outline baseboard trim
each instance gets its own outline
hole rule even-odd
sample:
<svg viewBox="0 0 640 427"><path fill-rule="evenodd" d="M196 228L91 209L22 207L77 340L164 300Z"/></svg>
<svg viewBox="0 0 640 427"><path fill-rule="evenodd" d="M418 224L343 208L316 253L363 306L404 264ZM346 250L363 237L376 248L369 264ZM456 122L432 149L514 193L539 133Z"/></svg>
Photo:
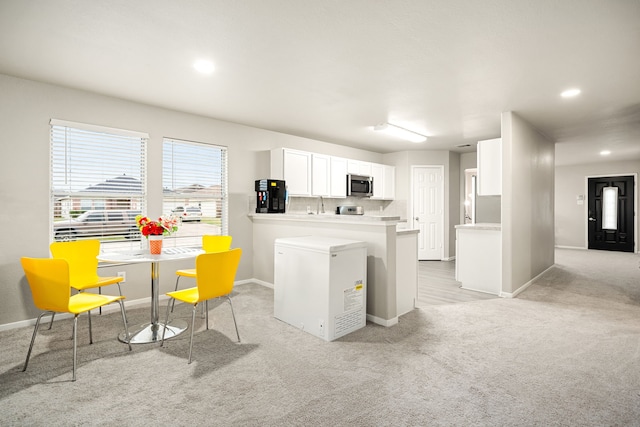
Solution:
<svg viewBox="0 0 640 427"><path fill-rule="evenodd" d="M559 249L563 249L580 250L589 250L585 247L568 246L564 245L556 245L555 248Z"/></svg>
<svg viewBox="0 0 640 427"><path fill-rule="evenodd" d="M555 266L555 264L553 264L542 272L534 277L515 291L512 293L502 292L500 293L500 297L507 298L513 298L525 290L536 281L536 280L547 272Z"/></svg>
<svg viewBox="0 0 640 427"><path fill-rule="evenodd" d="M397 324L398 322L398 318L397 316L391 319L384 319L368 314L367 313L366 318L366 319L371 322L382 326L389 327Z"/></svg>
<svg viewBox="0 0 640 427"><path fill-rule="evenodd" d="M253 278L252 279L242 280L235 283L235 285L239 285L246 284L254 283L271 289L274 289L274 285L271 283L257 279Z"/></svg>
<svg viewBox="0 0 640 427"><path fill-rule="evenodd" d="M0 332L30 326L34 326L37 320L38 317L0 325ZM125 309L135 308L135 307L144 305L150 307L151 301L151 296L133 300L124 300ZM273 285L253 279L234 282L234 286L252 283L256 283L273 288ZM119 304L110 304L110 305L102 307L102 313L120 312ZM73 318L72 314L64 313L59 313L55 315L54 323L60 320ZM167 301L169 297L163 294L159 296L159 302ZM47 316L43 317L43 322L48 322L49 317Z"/></svg>

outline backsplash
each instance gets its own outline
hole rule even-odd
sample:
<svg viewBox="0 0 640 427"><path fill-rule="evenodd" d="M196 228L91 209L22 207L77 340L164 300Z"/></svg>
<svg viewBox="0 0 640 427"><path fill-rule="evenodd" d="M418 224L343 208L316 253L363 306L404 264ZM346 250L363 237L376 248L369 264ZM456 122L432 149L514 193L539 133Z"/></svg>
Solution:
<svg viewBox="0 0 640 427"><path fill-rule="evenodd" d="M406 220L407 216L407 201L403 200L379 200L361 197L333 198L307 197L291 197L286 208L286 213L299 214L307 214L307 206L310 212L314 214L322 212L322 204L324 204L324 212L328 214L334 214L338 206L362 206L364 210L364 215L370 215L399 216L402 220ZM254 194L248 197L248 211L254 214L256 207L256 199Z"/></svg>

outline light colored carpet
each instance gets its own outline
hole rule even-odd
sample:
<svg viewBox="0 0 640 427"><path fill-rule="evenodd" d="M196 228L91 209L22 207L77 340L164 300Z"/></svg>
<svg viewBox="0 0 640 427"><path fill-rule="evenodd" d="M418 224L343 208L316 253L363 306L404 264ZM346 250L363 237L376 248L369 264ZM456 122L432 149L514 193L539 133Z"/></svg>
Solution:
<svg viewBox="0 0 640 427"><path fill-rule="evenodd" d="M165 349L155 345L136 345L131 353L114 338L121 328L118 312L94 318L94 345L88 346L86 319L81 319L78 380L71 383L71 320L56 321L51 331L41 330L27 373L21 372L32 329L23 328L0 333L0 425L122 425L331 426L640 426L640 259L638 255L591 251L557 250L556 266L517 298L479 301L419 308L400 318L399 324L389 329L372 324L329 344L273 318L273 291L254 284L237 286L233 298L243 343L237 345L228 303L221 303L210 310L215 329L204 332L201 318L194 345L194 363L187 365L188 333L166 344ZM127 311L132 325L148 319L148 308ZM190 307L179 306L176 316L189 320Z"/></svg>

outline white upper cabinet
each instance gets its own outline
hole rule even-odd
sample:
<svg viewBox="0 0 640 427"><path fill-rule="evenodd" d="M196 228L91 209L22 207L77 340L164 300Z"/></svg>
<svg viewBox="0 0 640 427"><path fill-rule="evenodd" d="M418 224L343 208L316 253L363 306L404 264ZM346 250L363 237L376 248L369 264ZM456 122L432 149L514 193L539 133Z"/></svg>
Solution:
<svg viewBox="0 0 640 427"><path fill-rule="evenodd" d="M331 156L312 153L312 170L311 175L312 177L311 188L313 196L330 196L331 182L330 183L331 175L330 169L331 167Z"/></svg>
<svg viewBox="0 0 640 427"><path fill-rule="evenodd" d="M372 164L364 161L354 160L349 159L347 165L349 174L353 174L367 176L372 176Z"/></svg>
<svg viewBox="0 0 640 427"><path fill-rule="evenodd" d="M271 151L271 179L285 179L289 196L311 196L311 161L312 157L311 153L307 152L288 149L278 148Z"/></svg>
<svg viewBox="0 0 640 427"><path fill-rule="evenodd" d="M501 138L497 138L489 140L479 141L477 147L478 186L477 194L481 196L497 195L501 195L502 185L502 155Z"/></svg>
<svg viewBox="0 0 640 427"><path fill-rule="evenodd" d="M383 165L383 198L387 200L391 200L395 199L395 166Z"/></svg>
<svg viewBox="0 0 640 427"><path fill-rule="evenodd" d="M330 197L341 198L346 198L346 193L347 158L334 157L332 156L330 160Z"/></svg>
<svg viewBox="0 0 640 427"><path fill-rule="evenodd" d="M374 195L370 198L381 200L393 200L395 195L395 167L391 166L303 151L284 148L271 149L271 179L285 179L289 196L308 197L316 197L347 198L347 183L346 177L348 173L369 176L374 177Z"/></svg>
<svg viewBox="0 0 640 427"><path fill-rule="evenodd" d="M373 195L370 199L376 199L393 200L395 196L395 167L381 164L371 163L371 175L373 178Z"/></svg>

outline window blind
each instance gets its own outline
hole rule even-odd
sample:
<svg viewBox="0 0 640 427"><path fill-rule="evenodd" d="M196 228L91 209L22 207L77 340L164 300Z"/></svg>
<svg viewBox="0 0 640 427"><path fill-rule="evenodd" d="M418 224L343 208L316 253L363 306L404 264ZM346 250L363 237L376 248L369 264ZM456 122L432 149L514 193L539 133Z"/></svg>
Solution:
<svg viewBox="0 0 640 427"><path fill-rule="evenodd" d="M165 236L165 242L170 246L201 246L202 236L206 234L222 235L227 233L227 151L226 147L196 142L165 138L163 142L163 211L165 215L173 215L179 218L179 230L169 236Z"/></svg>
<svg viewBox="0 0 640 427"><path fill-rule="evenodd" d="M116 250L132 247L140 247L141 237L135 223L135 216L146 209L146 148L148 136L144 133L52 120L51 125L51 185L51 196L52 240L71 240L93 238L101 240L103 250Z"/></svg>

